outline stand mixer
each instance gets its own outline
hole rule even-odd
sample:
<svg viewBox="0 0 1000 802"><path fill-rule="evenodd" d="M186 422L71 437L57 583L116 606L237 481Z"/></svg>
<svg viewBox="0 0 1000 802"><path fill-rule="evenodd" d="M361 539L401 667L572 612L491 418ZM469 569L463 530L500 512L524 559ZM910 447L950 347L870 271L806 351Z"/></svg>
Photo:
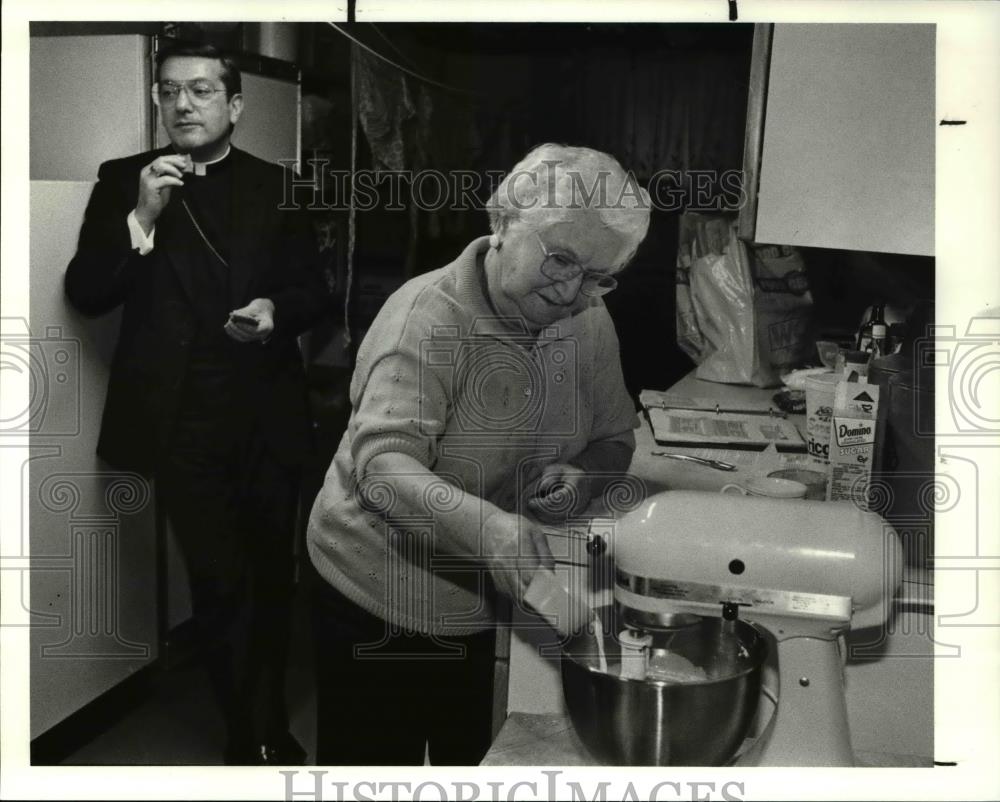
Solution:
<svg viewBox="0 0 1000 802"><path fill-rule="evenodd" d="M777 707L766 729L739 758L738 764L768 766L855 766L847 719L841 647L838 642L849 629L881 626L889 616L892 598L900 582L901 550L896 532L876 514L863 512L849 504L669 491L654 496L617 521L609 545L614 564L614 595L617 611L633 636L651 633L669 651L670 639L710 618L716 620L701 638L735 638L743 630L768 630L776 644L778 671ZM575 659L563 655L564 690L573 722L585 743L604 737L598 752L608 753L607 737L591 719L621 720L623 699L651 690L657 694L636 705L636 718L651 726L642 710L653 700L662 707L691 694L729 693L730 678L710 673L708 681L674 684L613 676L590 669L586 676ZM702 701L663 712L663 729L684 730L679 710L692 722L710 708ZM732 677L739 674L755 710L757 688L750 668L733 665ZM660 746L645 762L671 762L670 749ZM656 732L651 741L662 741L669 736ZM612 715L601 708L619 707Z"/></svg>

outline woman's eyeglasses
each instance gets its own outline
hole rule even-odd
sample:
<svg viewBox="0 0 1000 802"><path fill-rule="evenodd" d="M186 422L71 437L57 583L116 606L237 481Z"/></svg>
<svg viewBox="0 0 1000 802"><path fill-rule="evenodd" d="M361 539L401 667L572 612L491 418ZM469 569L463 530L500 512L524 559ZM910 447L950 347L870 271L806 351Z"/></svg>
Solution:
<svg viewBox="0 0 1000 802"><path fill-rule="evenodd" d="M176 104L182 91L186 92L189 100L192 105L203 107L210 103L216 94L228 91L224 88L218 89L208 82L200 81L177 83L168 81L155 83L153 87L153 99L158 105L167 106L172 106Z"/></svg>
<svg viewBox="0 0 1000 802"><path fill-rule="evenodd" d="M534 233L544 256L541 268L542 274L553 281L572 281L578 276L582 276L580 292L589 297L599 297L605 295L615 289L618 284L617 280L612 276L595 271L587 271L578 262L563 254L548 251L537 232Z"/></svg>

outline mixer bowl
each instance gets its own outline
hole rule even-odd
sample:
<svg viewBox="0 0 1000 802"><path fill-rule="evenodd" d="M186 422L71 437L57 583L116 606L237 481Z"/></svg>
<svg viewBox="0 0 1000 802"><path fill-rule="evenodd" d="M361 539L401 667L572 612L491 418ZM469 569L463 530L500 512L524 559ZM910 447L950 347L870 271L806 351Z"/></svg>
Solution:
<svg viewBox="0 0 1000 802"><path fill-rule="evenodd" d="M754 722L760 692L761 668L768 652L763 633L743 621L727 622L720 618L700 618L692 625L665 639L657 633L654 647L667 645L666 651L680 656L697 668L696 674L708 678L685 681L643 680L618 677L622 652L616 636L618 623L607 626L604 641L609 673L591 668L594 639L579 636L567 644L562 656L561 667L564 695L575 731L593 756L607 765L675 765L719 766L727 764L736 754ZM611 617L605 610L602 619Z"/></svg>

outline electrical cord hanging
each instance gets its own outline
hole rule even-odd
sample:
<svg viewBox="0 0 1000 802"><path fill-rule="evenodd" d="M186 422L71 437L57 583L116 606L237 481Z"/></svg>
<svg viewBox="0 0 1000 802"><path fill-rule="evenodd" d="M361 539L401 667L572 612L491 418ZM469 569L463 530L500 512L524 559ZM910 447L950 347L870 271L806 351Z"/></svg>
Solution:
<svg viewBox="0 0 1000 802"><path fill-rule="evenodd" d="M219 253L215 248L200 226L185 199L181 198L181 204L187 213L195 229L214 256L227 268L229 268L229 264Z"/></svg>
<svg viewBox="0 0 1000 802"><path fill-rule="evenodd" d="M354 177L356 171L357 151L358 112L357 81L353 56L350 65L352 124L351 141L351 183L348 218L347 270L344 303L344 334L345 348L349 349L352 342L350 323L350 305L353 280L353 261L355 245L356 227L356 213Z"/></svg>
<svg viewBox="0 0 1000 802"><path fill-rule="evenodd" d="M368 53L396 69L423 82L451 92L475 98L486 99L486 96L480 93L448 85L418 73L393 61L365 44L333 22L327 22L327 24Z"/></svg>
<svg viewBox="0 0 1000 802"><path fill-rule="evenodd" d="M439 82L393 61L359 40L335 23L328 21L328 25L355 45L376 58L401 72L425 83L453 93L476 99L488 100L488 96L481 93L463 89ZM350 305L354 274L354 254L356 239L356 214L355 189L352 181L350 194L348 224L347 269L344 304L344 330L345 348L350 348L352 341L350 323ZM351 176L356 172L358 138L358 99L357 76L354 59L352 56L350 70L352 109L351 156ZM372 24L379 36L403 59L413 64L385 35L378 27Z"/></svg>
<svg viewBox="0 0 1000 802"><path fill-rule="evenodd" d="M375 23L370 23L371 28L375 30L380 37L400 58L402 60L416 71L418 65L395 45Z"/></svg>

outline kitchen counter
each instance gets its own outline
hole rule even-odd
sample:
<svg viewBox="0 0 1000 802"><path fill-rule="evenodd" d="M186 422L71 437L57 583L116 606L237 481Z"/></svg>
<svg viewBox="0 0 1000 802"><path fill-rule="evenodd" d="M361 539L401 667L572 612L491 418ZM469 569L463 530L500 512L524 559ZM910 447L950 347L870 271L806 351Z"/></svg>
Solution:
<svg viewBox="0 0 1000 802"><path fill-rule="evenodd" d="M642 481L647 494L668 490L690 490L717 492L726 484L741 483L754 476L762 476L784 467L798 467L819 470L806 453L769 453L753 450L663 445L656 443L648 420L641 414L639 428L635 430L636 448L627 473ZM777 389L724 384L697 379L694 369L669 389L669 394L693 398L708 399L722 406L739 407L769 404ZM898 596L904 598L919 598L922 603L933 603L933 582L929 568L903 565L903 583ZM715 468L653 455L654 451L682 454L716 459L735 464L736 471L723 471ZM806 414L789 414L787 419L795 425L804 439L806 434Z"/></svg>
<svg viewBox="0 0 1000 802"><path fill-rule="evenodd" d="M810 459L805 453L772 453L766 456L757 450L671 445L667 446L656 443L648 420L642 414L640 428L635 431L636 448L629 470L630 474L642 480L650 494L668 489L718 491L726 484L734 482L738 483L755 475L763 475L783 467L809 467ZM766 389L704 381L695 378L695 371L691 371L668 390L673 395L710 400L722 406L739 408L770 404L776 388ZM718 459L736 465L736 471L723 471L706 466L651 455L653 451L665 452ZM787 417L805 438L806 415L792 414Z"/></svg>
<svg viewBox="0 0 1000 802"><path fill-rule="evenodd" d="M561 714L536 714L516 712L510 714L480 765L487 766L578 766L595 765L596 763L579 739L568 718Z"/></svg>
<svg viewBox="0 0 1000 802"><path fill-rule="evenodd" d="M591 756L577 736L569 719L561 714L512 713L505 722L493 744L480 765L485 766L576 766L599 765ZM932 767L934 762L928 757L881 752L855 751L858 767Z"/></svg>

